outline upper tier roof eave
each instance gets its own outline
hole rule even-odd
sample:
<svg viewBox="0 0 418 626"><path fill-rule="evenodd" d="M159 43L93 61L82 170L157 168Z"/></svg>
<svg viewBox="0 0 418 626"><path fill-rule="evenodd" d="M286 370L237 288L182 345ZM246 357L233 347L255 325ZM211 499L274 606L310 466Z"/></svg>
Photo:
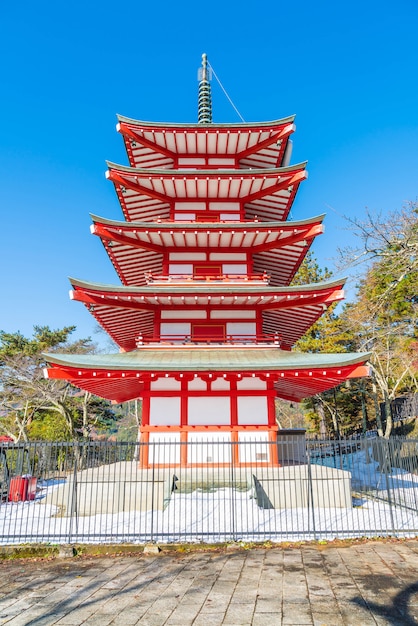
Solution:
<svg viewBox="0 0 418 626"><path fill-rule="evenodd" d="M249 283L245 285L235 285L232 283L226 283L223 285L217 285L210 288L210 293L214 294L217 292L222 293L226 290L230 293L246 293L253 292L263 294L274 293L281 294L316 291L314 290L338 288L344 285L347 279L347 277L338 279L303 285L281 286L274 287L268 286L253 286ZM69 277L69 281L73 286L82 289L105 292L122 293L149 294L157 292L163 294L187 293L200 294L208 292L208 287L194 286L191 291L189 287L183 287L170 285L169 287L155 285L149 286L136 286L114 285L83 281L75 278Z"/></svg>
<svg viewBox="0 0 418 626"><path fill-rule="evenodd" d="M235 129L247 129L252 130L258 128L269 128L281 126L285 124L292 123L295 119L296 115L292 115L284 118L270 121L256 122L219 123L214 123L202 125L196 122L194 123L176 123L143 121L134 119L117 114L118 123L119 122L125 123L148 129L156 128L160 129L167 128L187 130L202 130L202 131L222 129L222 130Z"/></svg>
<svg viewBox="0 0 418 626"><path fill-rule="evenodd" d="M188 222L174 221L157 223L142 221L134 221L130 222L114 220L106 218L90 213L91 221L111 226L133 229L142 227L149 229L153 227L162 230L166 229L171 230L176 227L184 229L199 230L206 230L209 228L218 229L220 228L228 230L247 229L252 225L256 228L268 229L271 228L281 228L285 227L294 228L300 226L304 226L321 222L326 218L326 213L302 220L289 220L285 222L281 221L261 222L252 221L242 222Z"/></svg>
<svg viewBox="0 0 418 626"><path fill-rule="evenodd" d="M181 170L167 169L137 168L114 163L110 161L106 161L107 168L121 171L135 175L141 174L149 178L150 175L157 176L166 176L171 178L176 175L180 177L201 177L205 176L209 177L230 176L235 176L242 177L246 175L259 178L263 176L272 176L295 171L306 168L308 161L304 161L299 163L284 167L276 168L250 169L221 169L211 170L179 169Z"/></svg>
<svg viewBox="0 0 418 626"><path fill-rule="evenodd" d="M206 371L215 368L232 371L236 370L243 371L274 369L284 370L307 369L314 367L340 367L364 363L370 358L371 353L301 353L293 351L283 351L276 347L254 347L250 348L224 347L220 348L212 347L200 347L187 348L171 347L149 348L145 347L133 351L109 354L85 355L50 353L43 354L47 361L57 365L73 367L121 370L136 369L140 368L146 371L193 371L197 370Z"/></svg>

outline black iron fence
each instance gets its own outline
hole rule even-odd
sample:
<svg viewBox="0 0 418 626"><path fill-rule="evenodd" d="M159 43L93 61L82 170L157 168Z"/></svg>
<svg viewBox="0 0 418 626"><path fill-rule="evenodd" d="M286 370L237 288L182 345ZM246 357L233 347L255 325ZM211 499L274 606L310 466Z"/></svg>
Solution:
<svg viewBox="0 0 418 626"><path fill-rule="evenodd" d="M241 442L198 440L185 444L169 440L146 444L117 442L49 443L0 444L0 541L3 545L28 542L51 542L58 543L95 542L264 541L288 541L366 536L418 536L418 440L369 438L305 441L303 437L290 435L276 444L265 441L246 440ZM281 466L273 464L278 458ZM180 464L186 457L188 464Z"/></svg>

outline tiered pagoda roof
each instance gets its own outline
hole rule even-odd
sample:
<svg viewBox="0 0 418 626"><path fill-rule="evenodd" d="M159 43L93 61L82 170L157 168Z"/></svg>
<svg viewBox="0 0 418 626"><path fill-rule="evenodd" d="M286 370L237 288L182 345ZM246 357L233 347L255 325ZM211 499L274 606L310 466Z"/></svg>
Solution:
<svg viewBox="0 0 418 626"><path fill-rule="evenodd" d="M118 287L84 282L71 278L73 288L71 295L72 299L83 302L99 323L120 347L128 351L137 348L139 336L141 341L154 339L154 322L155 316L161 308L183 312L188 311L256 310L262 311L263 319L263 335L279 335L281 348L289 349L319 318L331 304L343 298L343 281L333 281L311 285L301 285L290 287L270 287L261 280L259 284L241 278L240 283L229 282L227 288L224 281L206 280L201 284L194 282L192 290L190 286L191 281L185 277L184 281L164 281L165 284L152 284L142 287Z"/></svg>
<svg viewBox="0 0 418 626"><path fill-rule="evenodd" d="M108 169L106 175L114 184L123 213L127 221L152 221L173 219L174 205L186 213L191 203L200 205L202 210L213 210L218 207L226 214L234 212L237 203L243 220L278 221L286 220L300 183L307 177L306 163L280 168L257 170L215 169L174 170L164 169L154 170L126 167L108 162Z"/></svg>
<svg viewBox="0 0 418 626"><path fill-rule="evenodd" d="M203 159L207 167L219 168L218 158L231 159L229 165L235 165L241 169L278 167L289 158L290 146L289 137L295 131L294 116L270 122L237 124L170 124L138 121L118 115L117 131L122 134L131 167L158 169L176 169L181 159L193 159L193 167L197 157ZM182 161L183 167L188 164Z"/></svg>
<svg viewBox="0 0 418 626"><path fill-rule="evenodd" d="M164 222L121 222L106 219L92 215L91 233L99 236L114 267L123 285L142 285L147 283L145 276L147 272L162 274L163 268L163 255L172 252L210 250L227 249L237 251L247 250L252 252L254 274L268 272L271 286L288 286L306 254L314 238L323 232L324 215L301 221L277 222L224 222L208 223L184 222L174 224L170 221Z"/></svg>
<svg viewBox="0 0 418 626"><path fill-rule="evenodd" d="M300 184L307 177L306 162L290 166L291 136L295 129L293 116L270 122L229 124L214 124L211 120L211 107L201 99L198 124L149 123L119 116L117 128L124 140L130 166L108 163L107 178L113 182L125 221L117 221L92 215L92 232L100 238L122 284L118 286L98 284L72 279L71 298L82 302L120 348L122 354L100 355L46 355L50 366L45 374L51 378L64 378L93 393L118 402L140 397L144 384L160 377L218 377L235 378L257 376L259 380L273 380L277 396L296 401L333 387L350 377L366 375L367 354L299 354L291 351L292 346L319 318L330 305L342 299L343 279L308 285L289 286L315 237L323 232L323 215L300 221L286 221ZM183 330L183 336L170 339L161 332L162 312L173 328L191 326L192 315L212 326L220 319L237 327L251 319L252 336L226 335L209 343ZM203 257L208 269L206 274L191 260ZM231 269L218 271L216 267L238 267L236 274Z"/></svg>
<svg viewBox="0 0 418 626"><path fill-rule="evenodd" d="M77 386L117 402L122 402L140 396L143 383L174 375L180 380L184 378L205 375L211 378L239 379L245 375L262 376L267 380L273 380L277 396L294 402L331 388L350 378L367 375L367 368L364 364L368 357L367 353L349 354L310 354L285 351L257 346L229 347L197 346L192 350L185 346L173 348L167 345L145 347L126 353L107 355L64 355L50 354L46 357L55 366L47 371L50 378L65 378Z"/></svg>

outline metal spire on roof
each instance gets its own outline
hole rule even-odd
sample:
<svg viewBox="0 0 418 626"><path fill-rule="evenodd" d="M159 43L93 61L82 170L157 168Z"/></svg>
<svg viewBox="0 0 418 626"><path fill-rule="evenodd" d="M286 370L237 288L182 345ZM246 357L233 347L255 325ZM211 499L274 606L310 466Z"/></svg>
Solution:
<svg viewBox="0 0 418 626"><path fill-rule="evenodd" d="M210 83L211 77L211 72L210 65L208 68L207 56L204 52L202 55L202 66L199 70L198 77L199 82L198 99L198 123L203 124L208 124L212 123L212 108L211 87Z"/></svg>

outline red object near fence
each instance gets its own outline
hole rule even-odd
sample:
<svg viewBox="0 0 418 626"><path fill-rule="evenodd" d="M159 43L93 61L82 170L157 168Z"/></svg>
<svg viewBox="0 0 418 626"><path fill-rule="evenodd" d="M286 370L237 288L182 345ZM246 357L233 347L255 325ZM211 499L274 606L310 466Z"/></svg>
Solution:
<svg viewBox="0 0 418 626"><path fill-rule="evenodd" d="M19 476L11 478L10 482L8 498L10 502L19 502L23 501L34 500L36 495L37 477L30 477Z"/></svg>

